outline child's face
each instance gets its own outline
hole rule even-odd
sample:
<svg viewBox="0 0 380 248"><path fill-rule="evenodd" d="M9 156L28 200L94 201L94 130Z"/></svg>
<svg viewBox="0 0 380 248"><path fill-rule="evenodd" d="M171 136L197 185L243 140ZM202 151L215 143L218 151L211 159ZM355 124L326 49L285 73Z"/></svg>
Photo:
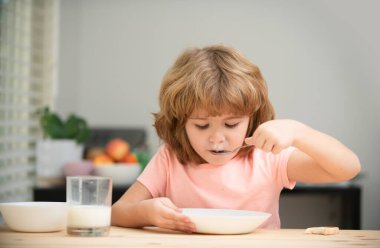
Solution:
<svg viewBox="0 0 380 248"><path fill-rule="evenodd" d="M187 121L185 127L188 138L194 150L208 163L217 165L224 164L233 158L238 152L230 153L226 153L226 151L230 151L243 144L249 123L249 116L235 116L231 114L225 114L218 116L209 116L207 112L203 110L195 110Z"/></svg>

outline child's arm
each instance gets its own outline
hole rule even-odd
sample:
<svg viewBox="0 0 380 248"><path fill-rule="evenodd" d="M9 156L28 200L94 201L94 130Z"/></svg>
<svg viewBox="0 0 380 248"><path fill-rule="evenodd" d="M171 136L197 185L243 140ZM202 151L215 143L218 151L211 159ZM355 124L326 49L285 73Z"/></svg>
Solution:
<svg viewBox="0 0 380 248"><path fill-rule="evenodd" d="M349 149L337 140L325 134L311 128L299 122L292 120L273 120L262 124L257 129L251 138L246 138L246 143L255 145L255 147L269 152L278 153L283 149L292 146L299 148L292 153L288 162L288 175L289 179L304 182L337 182L351 179L359 173L361 167L358 157Z"/></svg>
<svg viewBox="0 0 380 248"><path fill-rule="evenodd" d="M185 232L195 232L195 227L188 217L180 213L182 211L174 205L169 198L153 198L144 185L137 181L127 191L118 201L113 204L112 209L112 213L111 224L116 226L129 227L141 227L153 225L163 228L182 231Z"/></svg>

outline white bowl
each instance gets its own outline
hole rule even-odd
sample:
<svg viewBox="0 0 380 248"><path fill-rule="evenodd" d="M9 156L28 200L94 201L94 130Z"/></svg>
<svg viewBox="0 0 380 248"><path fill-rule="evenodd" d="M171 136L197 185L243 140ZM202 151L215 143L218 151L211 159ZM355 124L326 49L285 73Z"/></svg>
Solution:
<svg viewBox="0 0 380 248"><path fill-rule="evenodd" d="M192 222L196 225L196 232L200 233L213 234L240 234L249 233L253 231L258 227L266 220L272 215L270 213L242 210L217 209L195 208L184 208L182 212L185 215L189 217Z"/></svg>
<svg viewBox="0 0 380 248"><path fill-rule="evenodd" d="M11 229L15 231L26 232L49 232L60 231L66 228L67 211L66 202L13 202L11 203L0 203L0 210L2 215L5 222Z"/></svg>
<svg viewBox="0 0 380 248"><path fill-rule="evenodd" d="M137 163L133 164L120 164L102 165L98 165L94 166L94 174L98 176L111 177L113 182L114 187L115 186L129 186L135 182L141 171L141 166Z"/></svg>

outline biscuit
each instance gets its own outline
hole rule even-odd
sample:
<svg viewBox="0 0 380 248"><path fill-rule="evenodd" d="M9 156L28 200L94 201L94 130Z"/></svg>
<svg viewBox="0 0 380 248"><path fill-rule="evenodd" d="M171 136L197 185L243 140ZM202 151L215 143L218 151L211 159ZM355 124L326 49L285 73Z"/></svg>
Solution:
<svg viewBox="0 0 380 248"><path fill-rule="evenodd" d="M339 228L337 227L309 227L311 228L307 228L305 231L306 234L311 234L328 235L333 235L338 234L339 230Z"/></svg>

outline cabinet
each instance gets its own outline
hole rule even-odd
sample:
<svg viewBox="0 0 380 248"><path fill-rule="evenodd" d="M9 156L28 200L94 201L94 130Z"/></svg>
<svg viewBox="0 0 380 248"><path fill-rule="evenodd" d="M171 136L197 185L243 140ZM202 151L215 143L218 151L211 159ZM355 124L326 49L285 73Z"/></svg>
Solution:
<svg viewBox="0 0 380 248"><path fill-rule="evenodd" d="M312 226L337 226L343 229L360 229L360 215L361 187L350 184L342 186L337 185L325 186L298 186L292 190L283 190L280 199L280 215L282 224L282 228L306 228ZM64 186L49 188L34 188L34 201L66 201L66 190ZM115 202L124 194L128 187L117 187L113 189L113 196L112 201Z"/></svg>
<svg viewBox="0 0 380 248"><path fill-rule="evenodd" d="M308 186L299 186L292 190L283 190L280 199L280 215L282 224L282 228L305 228L313 226L337 226L343 229L361 229L360 223L361 201L361 190L360 186L350 184L338 185Z"/></svg>

